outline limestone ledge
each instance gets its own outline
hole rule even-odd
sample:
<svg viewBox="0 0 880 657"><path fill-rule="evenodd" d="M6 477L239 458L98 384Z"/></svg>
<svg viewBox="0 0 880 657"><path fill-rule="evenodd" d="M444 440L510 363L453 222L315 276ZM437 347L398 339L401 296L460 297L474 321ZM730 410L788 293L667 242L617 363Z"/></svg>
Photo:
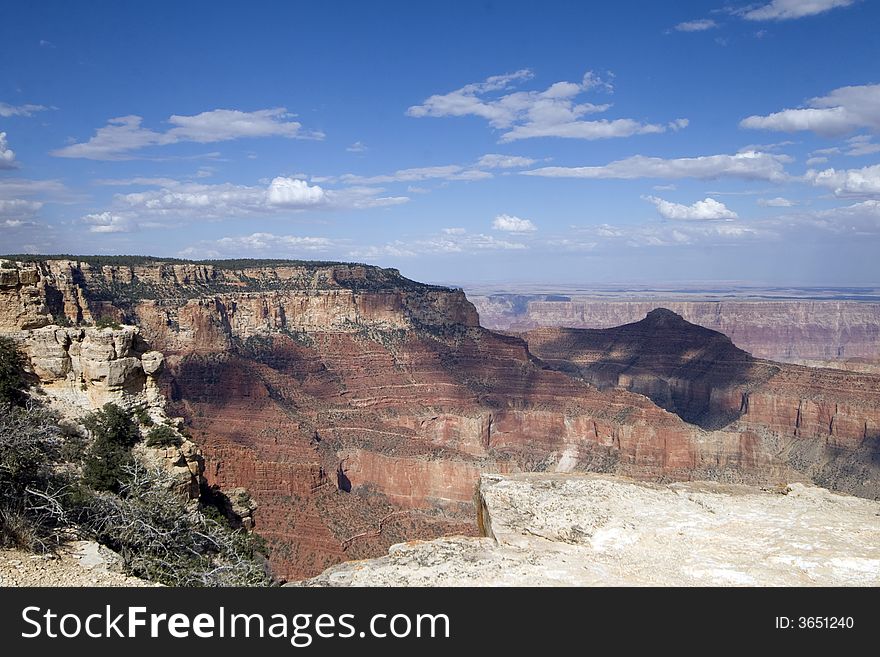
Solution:
<svg viewBox="0 0 880 657"><path fill-rule="evenodd" d="M475 500L483 538L451 537L393 545L386 557L340 564L296 586L723 586L880 586L880 502L836 494L818 487L796 484L777 491L708 482L649 484L607 475L530 474L481 476Z"/></svg>

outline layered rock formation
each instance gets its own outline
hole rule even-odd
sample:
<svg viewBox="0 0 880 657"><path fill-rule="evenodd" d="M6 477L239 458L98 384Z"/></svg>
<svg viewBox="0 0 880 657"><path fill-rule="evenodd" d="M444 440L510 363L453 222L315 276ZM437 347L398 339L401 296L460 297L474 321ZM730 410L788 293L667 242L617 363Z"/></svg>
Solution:
<svg viewBox="0 0 880 657"><path fill-rule="evenodd" d="M869 497L880 497L880 376L775 363L755 358L735 346L725 335L690 323L667 309L654 309L640 322L609 329L536 329L525 334L531 351L553 366L604 388L616 386L644 394L662 407L703 428L733 431L755 445L778 440L779 452L789 463L823 485Z"/></svg>
<svg viewBox="0 0 880 657"><path fill-rule="evenodd" d="M678 483L660 486L600 475L525 474L510 476L483 475L476 496L483 538L452 537L394 545L383 558L342 564L298 585L313 586L874 586L880 585L880 504L797 483L773 492L711 482Z"/></svg>
<svg viewBox="0 0 880 657"><path fill-rule="evenodd" d="M393 543L454 533L476 533L471 504L472 489L481 472L556 471L603 471L649 480L709 478L723 481L783 483L819 475L803 465L809 450L827 441L802 433L795 447L774 428L707 430L686 422L641 395L616 387L602 390L533 356L524 340L480 328L477 313L460 290L420 285L392 270L336 263L167 263L129 259L16 263L17 282L5 287L2 320L10 330L59 331L37 326L50 321L84 324L103 318L135 324L152 348L164 354L165 373L158 382L173 414L183 416L203 454L207 481L224 489L245 487L258 505L252 517L255 529L271 542L274 572L287 579L313 575L341 560L380 555ZM856 455L853 467L860 467L864 455Z"/></svg>
<svg viewBox="0 0 880 657"><path fill-rule="evenodd" d="M635 322L657 307L668 308L693 323L724 333L739 347L757 357L783 362L880 373L880 303L859 301L803 300L773 300L685 301L674 299L632 300L598 299L544 295L499 294L470 297L477 307L484 326L500 330L523 331L541 327L608 328Z"/></svg>

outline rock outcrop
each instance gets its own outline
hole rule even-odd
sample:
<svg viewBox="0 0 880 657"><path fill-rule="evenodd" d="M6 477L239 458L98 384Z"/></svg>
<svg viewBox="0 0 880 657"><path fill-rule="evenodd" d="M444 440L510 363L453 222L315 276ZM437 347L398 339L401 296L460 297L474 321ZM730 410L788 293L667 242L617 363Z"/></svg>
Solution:
<svg viewBox="0 0 880 657"><path fill-rule="evenodd" d="M142 459L152 466L162 468L173 475L174 484L181 493L192 499L198 498L203 482L204 461L200 449L179 430L181 420L168 417L160 380L164 367L164 354L150 348L136 326L96 327L65 327L49 325L40 328L20 330L12 334L27 356L35 393L47 402L69 424L77 425L84 415L111 403L135 413L150 425L168 424L177 435L181 444L153 447L142 444L137 448Z"/></svg>
<svg viewBox="0 0 880 657"><path fill-rule="evenodd" d="M470 296L478 310L484 327L499 330L524 331L542 327L556 327L606 329L638 321L655 308L662 307L672 310L688 321L720 332L730 337L735 345L756 357L781 362L880 373L880 303L867 301L809 300L774 299L761 300L684 301L680 299L659 297L649 300L628 300L571 296L498 294L494 295Z"/></svg>
<svg viewBox="0 0 880 657"><path fill-rule="evenodd" d="M675 483L663 486L602 475L523 474L510 476L482 475L476 497L483 538L451 537L393 545L386 557L342 564L297 585L304 586L874 586L880 585L880 503L832 493L820 488L796 484L774 491L710 482Z"/></svg>

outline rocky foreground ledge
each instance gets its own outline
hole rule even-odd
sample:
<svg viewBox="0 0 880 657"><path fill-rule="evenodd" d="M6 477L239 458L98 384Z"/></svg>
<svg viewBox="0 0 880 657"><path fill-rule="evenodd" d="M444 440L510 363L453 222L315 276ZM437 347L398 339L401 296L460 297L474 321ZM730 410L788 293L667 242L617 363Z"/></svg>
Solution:
<svg viewBox="0 0 880 657"><path fill-rule="evenodd" d="M383 558L341 564L295 586L553 586L654 585L679 586L775 585L880 586L880 502L831 493L821 488L796 483L779 492L706 482L653 485L605 475L522 474L506 476L482 475L476 495L482 538L452 537L394 545Z"/></svg>

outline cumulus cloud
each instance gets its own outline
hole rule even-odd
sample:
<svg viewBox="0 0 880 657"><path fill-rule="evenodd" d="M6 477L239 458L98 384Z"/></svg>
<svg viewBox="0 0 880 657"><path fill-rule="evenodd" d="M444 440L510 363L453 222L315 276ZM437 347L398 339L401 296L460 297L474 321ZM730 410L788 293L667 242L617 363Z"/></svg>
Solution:
<svg viewBox="0 0 880 657"><path fill-rule="evenodd" d="M607 111L612 105L579 102L578 97L593 89L613 90L611 84L591 71L587 72L579 82L560 81L553 84L543 91L512 91L516 84L534 77L530 70L524 69L511 74L489 77L484 82L470 84L448 93L432 95L421 104L409 107L406 115L419 118L424 117L477 116L487 120L492 127L502 131L500 142L539 137L560 137L592 140L661 132L673 127L677 129L685 125L680 120L671 124L649 124L627 118L617 119L585 120L586 116Z"/></svg>
<svg viewBox="0 0 880 657"><path fill-rule="evenodd" d="M89 225L89 231L95 233L111 233L130 232L138 227L132 221L130 217L113 213L108 211L103 212L88 214L82 218L83 223Z"/></svg>
<svg viewBox="0 0 880 657"><path fill-rule="evenodd" d="M713 19L699 19L697 20L688 21L677 24L674 28L676 31L685 32L696 32L709 30L718 27L718 25Z"/></svg>
<svg viewBox="0 0 880 657"><path fill-rule="evenodd" d="M7 118L15 116L30 117L35 113L48 110L49 108L45 106L33 104L27 104L15 106L0 101L0 117Z"/></svg>
<svg viewBox="0 0 880 657"><path fill-rule="evenodd" d="M319 185L309 186L306 181L292 178L277 177L272 180L268 190L268 200L269 204L299 207L306 207L322 203L326 197L324 191Z"/></svg>
<svg viewBox="0 0 880 657"><path fill-rule="evenodd" d="M708 197L691 205L685 205L672 202L653 196L645 196L644 199L654 204L661 216L668 220L691 221L724 220L738 219L738 215L724 204L712 198Z"/></svg>
<svg viewBox="0 0 880 657"><path fill-rule="evenodd" d="M788 132L801 131L810 131L823 136L837 136L856 129L865 128L876 131L880 130L880 83L871 85L849 86L838 88L827 95L810 99L806 108L786 109L765 116L757 115L750 116L740 121L740 126L744 128L770 130Z"/></svg>
<svg viewBox="0 0 880 657"><path fill-rule="evenodd" d="M530 220L507 214L500 214L495 217L492 224L492 228L496 230L514 233L520 233L535 232L537 228L534 223Z"/></svg>
<svg viewBox="0 0 880 657"><path fill-rule="evenodd" d="M0 132L0 169L9 169L18 168L15 159L15 152L8 147L7 136L5 132Z"/></svg>
<svg viewBox="0 0 880 657"><path fill-rule="evenodd" d="M831 168L819 171L809 169L803 178L814 185L831 189L836 196L853 196L876 195L880 194L880 164L856 169L848 169L838 170Z"/></svg>
<svg viewBox="0 0 880 657"><path fill-rule="evenodd" d="M346 148L346 151L356 153L363 153L367 151L368 147L360 141L357 141Z"/></svg>
<svg viewBox="0 0 880 657"><path fill-rule="evenodd" d="M505 169L510 168L525 167L534 164L536 160L527 157L496 154L486 154L479 158L476 164L477 167L490 169L499 168Z"/></svg>
<svg viewBox="0 0 880 657"><path fill-rule="evenodd" d="M672 179L688 178L707 179L723 177L780 182L789 178L784 169L783 164L792 160L789 156L755 151L747 151L729 155L724 154L687 158L667 159L638 155L599 166L567 167L547 167L521 172L525 175L552 177L607 179L663 178Z"/></svg>
<svg viewBox="0 0 880 657"><path fill-rule="evenodd" d="M782 197L776 197L774 198L761 198L757 199L757 204L762 207L792 207L796 205L795 201Z"/></svg>
<svg viewBox="0 0 880 657"><path fill-rule="evenodd" d="M838 7L846 7L852 5L857 0L772 0L771 2L762 6L749 6L739 12L745 20L758 21L765 21L774 20L778 21L795 19L824 13Z"/></svg>
<svg viewBox="0 0 880 657"><path fill-rule="evenodd" d="M182 142L210 143L235 139L277 136L289 138L310 139L323 139L323 133L303 131L300 122L287 120L294 116L283 107L249 112L221 109L204 112L193 116L173 115L167 121L174 126L163 133L142 127L142 116L130 115L111 119L87 142L75 143L51 152L53 156L101 160L116 160L131 159L133 152L146 147L172 144Z"/></svg>

